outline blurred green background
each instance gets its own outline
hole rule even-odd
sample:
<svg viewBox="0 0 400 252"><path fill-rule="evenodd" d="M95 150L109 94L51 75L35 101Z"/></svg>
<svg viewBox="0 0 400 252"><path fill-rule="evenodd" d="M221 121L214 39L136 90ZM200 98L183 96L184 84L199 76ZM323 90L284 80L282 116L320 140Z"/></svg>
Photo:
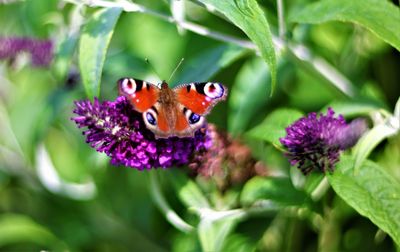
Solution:
<svg viewBox="0 0 400 252"><path fill-rule="evenodd" d="M90 148L72 121L73 101L86 99L85 90L79 77L78 50L81 27L97 9L55 0L25 0L0 3L0 37L30 37L52 40L55 44L55 57L50 67L33 67L23 54L12 61L0 61L0 250L7 251L69 250L79 251L200 251L202 247L196 233L186 234L174 228L157 208L149 189L150 175L156 173L161 179L161 190L173 209L195 226L199 217L187 210L170 181L175 175L167 170L138 171L133 169L111 166L107 157ZM168 78L181 58L186 58L169 83L173 85L196 81L216 81L226 84L230 90L227 101L218 105L207 118L219 127L238 137L251 146L255 157L264 162L273 174L289 176L289 165L281 153L270 145L245 137L247 131L258 125L274 110L281 107L290 107L305 112L318 111L332 104L353 104L370 108L392 111L400 94L400 61L399 52L367 29L355 24L332 21L319 24L296 24L288 18L313 0L285 1L286 40L292 43L305 45L316 57L323 59L350 80L356 93L353 97L348 97L315 73L307 64L296 59L287 51L278 52L277 58L278 74L275 92L270 96L271 75L267 64L251 50L182 29L150 13L122 12L117 22L105 59L101 82L101 100L113 100L117 95L116 80L125 76L157 82ZM397 251L394 242L366 218L361 216L330 189L321 203L328 209L323 218L312 219L298 212L280 211L257 215L238 224L227 238L222 251L322 251L326 248L335 248L339 251ZM184 11L167 0L135 1L149 9L169 16L183 14L187 20L229 36L248 39L241 30L195 1L183 1ZM381 143L371 157L384 167L400 182L399 136ZM195 180L216 209L225 210L237 207L237 203L229 204L229 195L239 195L241 184L223 195L211 181ZM273 35L278 33L277 5L274 0L257 1L265 13ZM144 59L149 60L160 76L156 76ZM348 120L359 113L345 115Z"/></svg>

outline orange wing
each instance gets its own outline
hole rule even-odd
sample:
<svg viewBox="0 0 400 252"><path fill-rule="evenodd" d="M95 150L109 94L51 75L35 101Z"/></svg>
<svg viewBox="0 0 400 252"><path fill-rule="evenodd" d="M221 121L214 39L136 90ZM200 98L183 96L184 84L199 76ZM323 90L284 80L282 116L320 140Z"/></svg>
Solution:
<svg viewBox="0 0 400 252"><path fill-rule="evenodd" d="M177 115L175 126L175 131L179 132L183 132L189 128L189 124L184 114L185 113L181 113Z"/></svg>
<svg viewBox="0 0 400 252"><path fill-rule="evenodd" d="M158 129L157 129L161 135L165 135L169 133L171 130L169 125L168 124L168 120L167 116L162 109L161 111L160 109L158 116L157 115L158 125Z"/></svg>
<svg viewBox="0 0 400 252"><path fill-rule="evenodd" d="M220 83L208 82L201 83L196 83L184 84L177 87L173 89L177 95L177 99L180 104L189 109L193 112L200 115L204 115L208 113L216 103L220 101L225 99L227 95L227 88Z"/></svg>
<svg viewBox="0 0 400 252"><path fill-rule="evenodd" d="M140 80L129 78L123 78L118 81L119 94L125 96L133 106L135 110L142 113L152 107L157 101L159 97L160 89L156 85Z"/></svg>

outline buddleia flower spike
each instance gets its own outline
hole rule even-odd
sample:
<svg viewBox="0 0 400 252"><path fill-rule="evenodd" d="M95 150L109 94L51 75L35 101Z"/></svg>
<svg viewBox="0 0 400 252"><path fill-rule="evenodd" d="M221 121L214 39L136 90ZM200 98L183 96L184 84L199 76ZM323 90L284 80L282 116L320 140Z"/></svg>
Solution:
<svg viewBox="0 0 400 252"><path fill-rule="evenodd" d="M289 160L292 166L297 166L305 175L315 169L324 172L334 170L334 166L339 160L340 153L354 145L367 128L366 122L361 119L354 120L348 125L342 115L335 117L335 113L332 108L328 108L327 115L321 114L311 113L306 117L301 118L286 128L286 136L280 139L281 144L285 147L287 152L285 154Z"/></svg>
<svg viewBox="0 0 400 252"><path fill-rule="evenodd" d="M101 103L95 98L93 103L88 100L79 101L75 102L76 107L73 112L78 116L71 118L80 127L87 127L83 133L86 137L86 142L88 143L99 152L103 152L109 156L113 165L122 165L140 170L160 167L167 168L174 166L181 166L187 164L196 151L203 151L207 149L211 146L211 140L206 126L196 131L193 137L180 138L174 137L163 139L156 139L154 133L147 129L143 121L141 114L133 110L126 98L121 96L114 101L106 101Z"/></svg>

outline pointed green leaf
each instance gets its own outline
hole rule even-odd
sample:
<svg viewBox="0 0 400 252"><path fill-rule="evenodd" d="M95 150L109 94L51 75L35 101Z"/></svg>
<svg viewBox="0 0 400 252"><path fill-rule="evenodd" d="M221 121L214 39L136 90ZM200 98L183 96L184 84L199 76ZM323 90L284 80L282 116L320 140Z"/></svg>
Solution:
<svg viewBox="0 0 400 252"><path fill-rule="evenodd" d="M383 0L325 0L310 4L300 11L296 12L291 15L290 20L294 22L307 23L320 23L330 21L340 21L356 23L368 29L385 41L400 51L400 9L389 1Z"/></svg>
<svg viewBox="0 0 400 252"><path fill-rule="evenodd" d="M164 215L167 221L168 221L175 227L179 230L185 233L190 233L193 229L193 227L191 226L182 219L171 207L164 196L161 189L158 177L158 171L152 171L150 174L150 191L153 199L155 203Z"/></svg>
<svg viewBox="0 0 400 252"><path fill-rule="evenodd" d="M364 161L378 144L387 138L394 135L398 133L399 131L398 125L396 126L397 119L394 117L389 117L386 122L375 126L369 131L364 135L359 140L354 148L355 165L355 169L358 170Z"/></svg>
<svg viewBox="0 0 400 252"><path fill-rule="evenodd" d="M266 200L271 202L271 206L278 208L288 206L303 206L311 203L311 199L306 193L295 188L291 182L289 178L271 177L266 178L258 177L254 177L246 183L241 194L241 198L240 200L243 205L250 205L254 203L259 200Z"/></svg>
<svg viewBox="0 0 400 252"><path fill-rule="evenodd" d="M354 100L354 99L350 101L335 101L329 104L319 111L326 111L330 107L334 109L335 113L340 114L346 117L350 117L365 116L370 115L368 114L383 108L378 104L371 102L366 101L366 102Z"/></svg>
<svg viewBox="0 0 400 252"><path fill-rule="evenodd" d="M215 211L211 209L197 209L200 215L201 220L198 226L198 233L200 241L203 251L214 251L216 252L223 251L224 244L228 236L232 231L236 224L245 216L245 212L241 209L230 210L226 211Z"/></svg>
<svg viewBox="0 0 400 252"><path fill-rule="evenodd" d="M67 75L76 46L78 39L78 35L76 34L72 34L64 39L59 46L56 56L56 59L53 67L58 79L63 80Z"/></svg>
<svg viewBox="0 0 400 252"><path fill-rule="evenodd" d="M236 78L230 93L229 104L230 112L228 115L228 125L229 131L233 134L238 134L244 131L255 114L259 112L256 108L261 108L268 102L269 98L266 93L259 90L265 90L269 91L270 86L267 84L269 81L271 76L267 66L259 57L246 62L239 72Z"/></svg>
<svg viewBox="0 0 400 252"><path fill-rule="evenodd" d="M172 171L167 174L166 175L171 182L173 186L176 191L178 196L181 200L187 207L208 208L210 207L207 199L202 192L200 188L181 171L177 170L178 171Z"/></svg>
<svg viewBox="0 0 400 252"><path fill-rule="evenodd" d="M337 194L359 213L369 219L380 228L391 236L398 246L400 246L400 183L397 181L381 167L374 162L368 161L363 162L358 173L354 171L354 160L346 156L342 156L340 161L337 165L336 170L331 174L327 174L330 183Z"/></svg>
<svg viewBox="0 0 400 252"><path fill-rule="evenodd" d="M58 248L58 250L65 250L65 245L59 240L46 228L40 225L34 221L29 217L23 215L11 214L4 214L0 216L0 247L1 247L13 244L30 243L34 243L40 245L45 247L43 248Z"/></svg>
<svg viewBox="0 0 400 252"><path fill-rule="evenodd" d="M298 119L303 116L302 112L292 109L278 109L273 112L268 116L266 118L263 122L248 132L247 136L254 138L266 141L271 143L275 146L282 146L278 138L284 137L286 134L285 128Z"/></svg>
<svg viewBox="0 0 400 252"><path fill-rule="evenodd" d="M240 232L236 232L234 233L229 235L225 240L224 246L222 249L223 251L240 252L253 251L257 251L257 244L258 244L256 239L254 239L254 236L249 236L248 234L238 233Z"/></svg>
<svg viewBox="0 0 400 252"><path fill-rule="evenodd" d="M84 19L83 20L82 14L84 11L83 5L77 5L72 8L70 19L70 24L68 28L68 32L66 33L64 38L60 41L56 51L55 60L52 66L56 75L59 80L64 80L67 76L69 70L71 70L71 62L78 43L80 32L80 28Z"/></svg>
<svg viewBox="0 0 400 252"><path fill-rule="evenodd" d="M203 3L214 8L225 15L230 21L246 33L246 34L257 46L260 51L263 58L269 66L271 74L271 94L274 90L276 81L276 74L277 68L276 57L271 33L268 22L263 12L259 6L256 0L199 0Z"/></svg>
<svg viewBox="0 0 400 252"><path fill-rule="evenodd" d="M246 49L233 45L228 44L224 44L210 49L202 50L198 55L191 58L183 64L182 69L176 75L173 79L178 81L180 83L185 83L207 81L217 73L223 68L231 64L246 53L248 51Z"/></svg>
<svg viewBox="0 0 400 252"><path fill-rule="evenodd" d="M100 92L100 83L103 66L109 43L111 39L115 25L122 11L122 8L108 8L106 9L102 9L94 13L92 17L88 21L84 28L80 38L79 51L79 64L83 83L88 97L92 99L99 96Z"/></svg>

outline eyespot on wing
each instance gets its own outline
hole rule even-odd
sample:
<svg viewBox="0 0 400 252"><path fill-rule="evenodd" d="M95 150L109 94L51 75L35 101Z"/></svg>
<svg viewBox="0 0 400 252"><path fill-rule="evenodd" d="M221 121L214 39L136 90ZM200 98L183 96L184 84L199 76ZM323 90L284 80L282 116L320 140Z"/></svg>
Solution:
<svg viewBox="0 0 400 252"><path fill-rule="evenodd" d="M210 112L211 109L220 101L225 99L227 95L227 88L223 85L219 83L211 82L204 82L202 83L193 83L181 85L173 89L177 96L177 101L185 107L189 109L193 112L200 115L204 115Z"/></svg>
<svg viewBox="0 0 400 252"><path fill-rule="evenodd" d="M159 95L160 89L156 85L140 80L129 78L121 78L118 82L119 94L126 97L131 104L132 104L134 109L142 113L152 107L157 102Z"/></svg>

